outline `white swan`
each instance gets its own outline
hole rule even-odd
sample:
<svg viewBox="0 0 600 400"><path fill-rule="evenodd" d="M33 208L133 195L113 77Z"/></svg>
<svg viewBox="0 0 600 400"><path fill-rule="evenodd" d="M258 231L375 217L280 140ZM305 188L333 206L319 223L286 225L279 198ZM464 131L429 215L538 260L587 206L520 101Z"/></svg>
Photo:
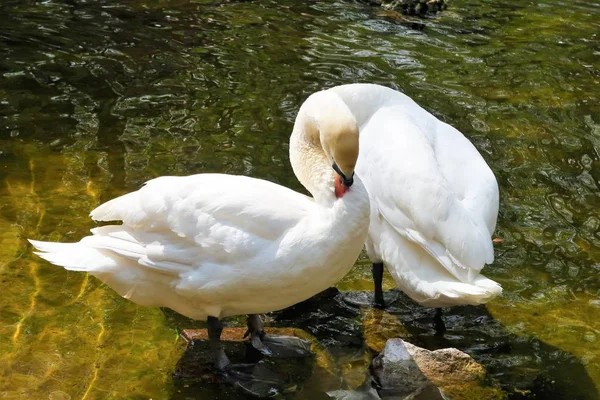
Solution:
<svg viewBox="0 0 600 400"><path fill-rule="evenodd" d="M127 299L144 306L165 306L194 319L207 320L217 368L225 371L230 365L219 340L222 329L219 318L241 314L257 314L282 309L304 300L333 285L350 270L363 246L368 231L369 215L369 200L367 192L359 178L353 178L359 143L358 125L343 101L334 92L320 92L309 97L299 111L290 140L290 154L294 173L315 199L308 197L276 184L253 178L220 174L204 174L182 177L161 177L150 181L139 190L109 201L91 212L91 218L101 221L121 220L123 225L109 225L96 228L78 243L53 243L30 240L42 258L69 270L85 271L100 279ZM247 319L254 346L264 351L262 324L257 315Z"/></svg>
<svg viewBox="0 0 600 400"><path fill-rule="evenodd" d="M494 261L492 237L495 228L499 203L498 187L494 174L472 144L457 130L427 112L406 95L386 87L370 84L353 84L335 87L328 90L339 95L353 113L360 128L360 153L356 168L357 175L363 180L371 199L370 229L365 249L373 263L376 304L384 305L381 284L384 263L401 290L418 303L432 307L482 304L501 293L501 285L479 274L484 265Z"/></svg>

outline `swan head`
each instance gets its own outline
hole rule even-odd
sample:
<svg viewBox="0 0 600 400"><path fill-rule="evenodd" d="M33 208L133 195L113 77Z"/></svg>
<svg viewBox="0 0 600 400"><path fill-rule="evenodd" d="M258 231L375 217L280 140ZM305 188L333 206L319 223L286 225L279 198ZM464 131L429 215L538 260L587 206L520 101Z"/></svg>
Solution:
<svg viewBox="0 0 600 400"><path fill-rule="evenodd" d="M343 197L344 195L354 183L354 170L358 158L359 146L359 134L357 125L353 116L341 115L347 118L332 118L320 126L321 145L326 156L331 166L336 174L334 178L334 191L337 198Z"/></svg>
<svg viewBox="0 0 600 400"><path fill-rule="evenodd" d="M354 183L354 170L358 158L359 148L359 132L354 118L347 120L342 119L334 120L329 123L323 124L320 128L321 144L326 156L330 162L341 183L348 188Z"/></svg>
<svg viewBox="0 0 600 400"><path fill-rule="evenodd" d="M290 159L294 172L300 181L314 197L316 201L326 203L331 201L331 185L333 180L335 197L341 198L355 182L354 172L358 157L359 149L359 129L355 116L339 96L333 92L326 90L313 94L304 102L299 111L290 140Z"/></svg>

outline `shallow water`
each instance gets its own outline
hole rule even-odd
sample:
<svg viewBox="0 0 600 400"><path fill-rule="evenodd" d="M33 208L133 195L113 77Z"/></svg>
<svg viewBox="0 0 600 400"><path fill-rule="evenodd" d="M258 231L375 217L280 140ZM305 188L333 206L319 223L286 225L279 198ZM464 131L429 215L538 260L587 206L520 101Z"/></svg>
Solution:
<svg viewBox="0 0 600 400"><path fill-rule="evenodd" d="M384 84L405 92L438 117L460 129L476 145L497 176L502 193L497 235L505 240L496 246L496 262L486 268L486 275L504 285L504 295L485 307L445 309L446 335L436 337L430 323L431 311L410 305L376 318L388 333L402 335L427 348L457 346L484 364L510 398L597 399L600 377L600 99L600 4L578 0L534 2L454 0L447 11L425 20L409 20L357 2L229 1L47 1L2 1L0 11L0 398L100 399L107 398L207 398L206 387L191 392L172 380L171 374L184 348L179 329L203 325L158 309L137 307L86 275L66 272L34 257L24 238L75 241L95 225L86 216L93 207L158 175L222 172L260 177L301 190L288 164L287 143L296 111L308 94L325 87L360 81ZM332 344L334 327L311 333L332 350L330 356L346 379L338 385L350 388L359 385L371 354L361 344ZM369 263L360 259L352 273L338 285L342 290L370 289ZM346 321L349 332L371 334L368 311L361 318ZM314 378L293 398L308 398Z"/></svg>

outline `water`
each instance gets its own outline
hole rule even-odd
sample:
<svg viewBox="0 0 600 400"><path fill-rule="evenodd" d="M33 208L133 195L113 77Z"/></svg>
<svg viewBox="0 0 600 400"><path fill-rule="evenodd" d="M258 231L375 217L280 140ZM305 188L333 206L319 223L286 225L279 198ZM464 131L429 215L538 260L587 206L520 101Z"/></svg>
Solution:
<svg viewBox="0 0 600 400"><path fill-rule="evenodd" d="M0 313L0 398L94 399L99 398L174 398L195 395L172 381L171 373L184 348L177 330L203 324L174 317L164 310L136 307L84 274L68 273L34 257L24 238L75 241L95 225L86 216L93 207L158 175L221 172L251 175L302 190L289 168L287 143L297 108L309 94L324 87L353 82L374 82L404 91L438 117L462 130L481 152L500 181L501 201L496 259L485 274L505 286L504 295L486 307L446 309L446 336L435 336L429 322L429 311L410 304L383 317L384 335L401 329L413 342L432 348L456 346L483 363L510 398L596 398L600 381L600 152L600 6L594 2L550 0L539 2L457 0L435 18L409 21L358 2L228 1L4 1L0 6ZM351 347L351 351L331 353L335 363L361 367L341 369L348 377L342 386L357 386L370 354ZM371 288L368 263L363 258L338 287L345 290ZM351 329L368 332L357 319Z"/></svg>

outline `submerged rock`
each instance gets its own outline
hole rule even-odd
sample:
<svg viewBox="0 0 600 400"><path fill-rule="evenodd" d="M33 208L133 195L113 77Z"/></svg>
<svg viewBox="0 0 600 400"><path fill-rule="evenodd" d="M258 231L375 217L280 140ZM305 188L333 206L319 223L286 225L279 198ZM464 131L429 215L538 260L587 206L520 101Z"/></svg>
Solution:
<svg viewBox="0 0 600 400"><path fill-rule="evenodd" d="M363 344L363 329L359 321L360 309L347 304L337 288L330 288L307 300L285 309L280 312L275 313L275 323L281 326L297 326L314 336L326 348L361 348Z"/></svg>
<svg viewBox="0 0 600 400"><path fill-rule="evenodd" d="M406 15L413 15L424 16L428 14L434 14L447 8L447 0L366 0L366 2L380 6L386 10L391 10L399 12Z"/></svg>
<svg viewBox="0 0 600 400"><path fill-rule="evenodd" d="M439 391L421 370L419 366L414 359L409 349L415 347L406 342L401 339L390 339L387 342L383 351L373 360L372 367L372 373L379 387L379 393L383 399L405 399L424 398L423 396L428 395L432 399L438 399L443 400L443 397Z"/></svg>
<svg viewBox="0 0 600 400"><path fill-rule="evenodd" d="M382 399L468 399L472 398L499 399L504 398L504 394L498 389L485 385L486 372L484 368L465 353L453 348L431 351L413 345L400 339L389 339L386 344L384 350L372 361L372 373L376 383L379 387L379 393Z"/></svg>

